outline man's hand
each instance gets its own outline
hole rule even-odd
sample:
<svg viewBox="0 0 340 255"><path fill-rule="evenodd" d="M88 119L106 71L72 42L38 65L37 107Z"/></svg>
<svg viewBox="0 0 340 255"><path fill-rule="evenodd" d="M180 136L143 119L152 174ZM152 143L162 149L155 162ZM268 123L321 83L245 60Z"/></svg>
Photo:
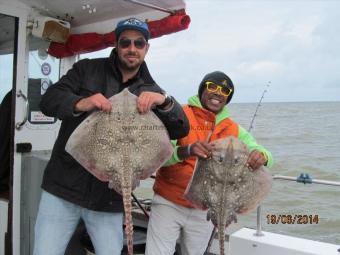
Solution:
<svg viewBox="0 0 340 255"><path fill-rule="evenodd" d="M212 146L209 143L201 141L194 142L196 143L191 144L190 149L190 156L196 156L200 158L206 159L210 157L211 157L212 150Z"/></svg>
<svg viewBox="0 0 340 255"><path fill-rule="evenodd" d="M165 100L165 96L159 93L147 91L143 91L137 99L137 108L138 110L141 114L149 112L151 109L158 105L159 105L163 104Z"/></svg>
<svg viewBox="0 0 340 255"><path fill-rule="evenodd" d="M75 112L85 112L90 111L94 109L98 109L103 111L106 112L110 112L112 107L112 106L109 100L102 95L101 93L98 93L91 96L80 100L75 104L74 109Z"/></svg>
<svg viewBox="0 0 340 255"><path fill-rule="evenodd" d="M250 154L248 158L247 163L249 170L251 170L251 171L259 169L259 168L267 163L267 160L262 152L255 150L253 150Z"/></svg>

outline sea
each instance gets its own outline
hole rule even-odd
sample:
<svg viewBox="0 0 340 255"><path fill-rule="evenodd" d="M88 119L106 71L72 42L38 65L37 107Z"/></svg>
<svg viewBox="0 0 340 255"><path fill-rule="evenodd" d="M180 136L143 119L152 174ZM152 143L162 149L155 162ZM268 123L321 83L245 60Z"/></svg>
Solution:
<svg viewBox="0 0 340 255"><path fill-rule="evenodd" d="M302 173L308 174L312 179L340 182L340 102L286 102L284 103L262 103L258 108L251 131L257 142L270 150L274 158L274 166L267 170L270 174L297 177ZM340 245L340 186L333 186L317 184L306 184L283 180L274 180L272 189L261 205L262 230L336 244ZM254 103L236 103L228 105L232 119L248 130L258 104ZM152 198L153 194L152 190L153 180L149 179L142 181L136 192L137 197ZM237 224L245 227L256 228L256 210L247 215L239 215Z"/></svg>

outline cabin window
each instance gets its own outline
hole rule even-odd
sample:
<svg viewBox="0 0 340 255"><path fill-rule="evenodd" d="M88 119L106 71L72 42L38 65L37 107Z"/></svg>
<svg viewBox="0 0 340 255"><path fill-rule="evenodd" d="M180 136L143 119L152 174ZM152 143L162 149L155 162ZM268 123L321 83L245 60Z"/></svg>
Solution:
<svg viewBox="0 0 340 255"><path fill-rule="evenodd" d="M4 55L0 55L0 84L1 88L0 93L0 103L1 103L6 94L12 89L13 79L13 54L6 54Z"/></svg>

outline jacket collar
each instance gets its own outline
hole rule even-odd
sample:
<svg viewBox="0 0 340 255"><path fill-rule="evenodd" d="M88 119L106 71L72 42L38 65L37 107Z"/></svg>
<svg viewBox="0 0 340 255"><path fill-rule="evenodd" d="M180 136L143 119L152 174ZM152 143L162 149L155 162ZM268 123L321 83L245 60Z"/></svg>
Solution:
<svg viewBox="0 0 340 255"><path fill-rule="evenodd" d="M223 120L230 117L229 108L228 110L227 106L224 106L221 111L217 114L216 113L216 118L215 123L216 125L220 123ZM199 98L198 95L197 95L190 97L188 100L188 104L195 107L200 108L206 110L203 107Z"/></svg>

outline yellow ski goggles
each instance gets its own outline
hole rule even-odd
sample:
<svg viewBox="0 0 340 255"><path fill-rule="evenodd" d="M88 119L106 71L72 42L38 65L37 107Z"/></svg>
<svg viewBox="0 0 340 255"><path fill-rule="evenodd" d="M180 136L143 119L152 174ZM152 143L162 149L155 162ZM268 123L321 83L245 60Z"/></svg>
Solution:
<svg viewBox="0 0 340 255"><path fill-rule="evenodd" d="M211 81L209 81L205 82L205 83L207 91L212 93L217 92L223 96L227 97L231 94L233 90L230 88L226 86L219 85Z"/></svg>

